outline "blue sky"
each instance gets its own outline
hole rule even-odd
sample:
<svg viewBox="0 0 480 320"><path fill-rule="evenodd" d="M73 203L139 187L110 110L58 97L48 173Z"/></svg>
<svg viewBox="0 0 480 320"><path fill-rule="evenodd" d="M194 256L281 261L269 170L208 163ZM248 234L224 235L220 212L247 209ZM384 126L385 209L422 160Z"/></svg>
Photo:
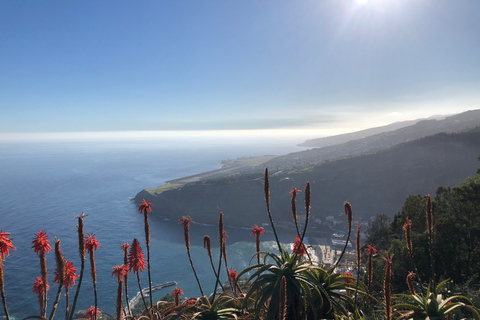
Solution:
<svg viewBox="0 0 480 320"><path fill-rule="evenodd" d="M319 135L352 131L370 126L440 114L451 114L480 107L480 1L404 0L240 0L158 0L134 1L112 0L52 1L51 0L0 1L0 134L10 133L164 130L292 130L314 132Z"/></svg>

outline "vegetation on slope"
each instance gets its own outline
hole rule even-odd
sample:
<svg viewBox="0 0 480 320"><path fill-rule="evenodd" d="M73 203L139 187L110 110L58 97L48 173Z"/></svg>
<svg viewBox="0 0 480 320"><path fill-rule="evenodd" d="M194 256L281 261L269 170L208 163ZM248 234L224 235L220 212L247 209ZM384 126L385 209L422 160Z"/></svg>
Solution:
<svg viewBox="0 0 480 320"><path fill-rule="evenodd" d="M470 175L477 168L476 157L480 148L480 131L471 131L457 134L440 134L401 144L378 153L351 158L289 171L274 170L272 177L272 209L278 221L289 222L290 216L287 208L290 200L288 194L292 187L301 185L310 180L317 195L312 201L314 219L324 220L327 215L338 216L338 204L346 199L356 204L358 215L366 218L380 214L391 216L400 210L404 199L411 193L425 194L434 192L437 185L454 186ZM173 219L184 214L195 215L197 222L216 224L218 209L228 212L232 218L229 225L248 226L252 223L268 223L261 210L263 199L261 193L262 187L262 174L249 174L201 181L184 185L181 189L168 190L154 196L146 191L140 192L135 199L138 204L144 197L152 201L155 214Z"/></svg>
<svg viewBox="0 0 480 320"><path fill-rule="evenodd" d="M392 220L383 215L376 217L370 229L367 244L373 245L382 250L386 250L397 257L399 262L395 266L394 270L393 285L397 288L403 290L407 289L405 281L401 275L408 271L413 271L416 265L418 275L422 279L434 279L437 283L444 279L451 279L456 285L464 285L466 289L478 291L480 279L480 218L478 211L480 207L480 173L453 187L438 186L435 197L432 202L434 214L435 231L433 235L433 260L435 264L435 270L430 269L431 259L428 250L425 211L427 197L419 195L410 195L406 200L402 210L395 215ZM407 218L411 221L411 240L413 247L412 254L415 262L415 266L407 250L403 228ZM381 284L377 283L377 288Z"/></svg>

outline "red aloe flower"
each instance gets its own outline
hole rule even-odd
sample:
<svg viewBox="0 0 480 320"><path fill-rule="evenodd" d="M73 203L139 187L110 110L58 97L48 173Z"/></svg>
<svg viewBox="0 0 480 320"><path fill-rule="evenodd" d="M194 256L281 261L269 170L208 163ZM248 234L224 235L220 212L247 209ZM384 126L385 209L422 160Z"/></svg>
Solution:
<svg viewBox="0 0 480 320"><path fill-rule="evenodd" d="M151 206L151 202L147 200L143 199L141 202L139 207L138 210L140 213L145 214L152 211Z"/></svg>
<svg viewBox="0 0 480 320"><path fill-rule="evenodd" d="M303 243L301 245L301 240L299 236L297 235L296 235L293 246L292 254L298 253L296 254L301 257L302 257L305 255L306 251L305 246Z"/></svg>
<svg viewBox="0 0 480 320"><path fill-rule="evenodd" d="M10 233L0 231L0 252L1 260L5 260L5 256L9 256L9 250L16 250L14 246L12 244L12 240L7 238L8 235L10 235Z"/></svg>
<svg viewBox="0 0 480 320"><path fill-rule="evenodd" d="M171 291L171 292L174 296L175 300L175 305L178 306L179 306L180 298L183 293L184 293L180 288L176 287L176 288Z"/></svg>
<svg viewBox="0 0 480 320"><path fill-rule="evenodd" d="M85 245L87 252L91 253L92 252L95 250L98 250L99 246L99 243L94 234L90 234L86 237L85 238Z"/></svg>
<svg viewBox="0 0 480 320"><path fill-rule="evenodd" d="M95 308L94 306L90 306L92 307L88 308L85 315L87 319L94 320L96 318L95 315ZM101 314L101 312L97 307L97 315Z"/></svg>
<svg viewBox="0 0 480 320"><path fill-rule="evenodd" d="M148 275L149 289L150 305L153 306L152 293L151 267L150 262L150 236L148 216L148 212L152 212L151 206L151 202L147 200L143 199L140 204L138 211L144 215L144 224L145 236L145 240L147 251L147 269Z"/></svg>
<svg viewBox="0 0 480 320"><path fill-rule="evenodd" d="M37 277L34 283L32 291L38 295L43 295L44 289L44 287L43 282L41 277ZM49 286L47 283L47 291L49 290Z"/></svg>
<svg viewBox="0 0 480 320"><path fill-rule="evenodd" d="M65 260L66 276L65 274L64 286L67 288L72 288L75 283L75 279L79 277L80 276L75 274L75 273L77 270L73 265L73 263L68 261L69 260Z"/></svg>
<svg viewBox="0 0 480 320"><path fill-rule="evenodd" d="M33 245L32 247L37 255L39 255L42 253L47 253L51 250L50 241L49 242L48 237L46 234L43 230L40 230L36 235L33 241L32 240Z"/></svg>
<svg viewBox="0 0 480 320"><path fill-rule="evenodd" d="M354 281L354 280L349 278L345 278L344 280L343 278L344 283L348 283L347 284L355 282ZM353 277L353 273L347 272L342 272L342 275L345 276L349 277Z"/></svg>
<svg viewBox="0 0 480 320"><path fill-rule="evenodd" d="M48 282L45 289L44 283L42 279L42 277L37 277L34 283L32 291L37 294L39 303L40 313L42 315L45 311L45 292L50 289L49 288Z"/></svg>
<svg viewBox="0 0 480 320"><path fill-rule="evenodd" d="M232 268L230 268L228 272L228 277L231 282L234 282L236 280L237 276L237 272Z"/></svg>
<svg viewBox="0 0 480 320"><path fill-rule="evenodd" d="M89 235L85 237L85 248L89 255L91 273L92 281L94 292L95 305L92 316L93 316L92 320L96 320L96 315L95 310L98 310L97 297L97 274L95 260L95 256L94 251L98 250L99 246L99 243L96 238L94 234L87 234Z"/></svg>
<svg viewBox="0 0 480 320"><path fill-rule="evenodd" d="M40 263L42 282L47 286L44 286L44 291L43 295L44 301L41 305L41 315L45 317L46 313L47 297L47 293L46 289L48 285L48 277L46 259L46 255L51 249L50 242L45 232L41 229L36 235L33 241L32 240L34 250L40 258Z"/></svg>
<svg viewBox="0 0 480 320"><path fill-rule="evenodd" d="M128 267L128 271L133 271L137 274L137 281L142 299L144 303L145 309L147 309L147 307L140 283L139 271L142 271L147 269L145 266L145 257L143 253L138 240L135 237L130 247L130 251L127 258L127 264L124 265ZM128 272L125 274L125 280L127 279ZM127 282L125 281L125 289L127 287ZM125 248L128 246L124 246Z"/></svg>
<svg viewBox="0 0 480 320"><path fill-rule="evenodd" d="M263 227L259 227L256 225L254 225L251 234L255 236L256 238L256 247L257 257L257 261L260 265L260 255L258 254L260 251L260 239L259 237L264 233L264 229Z"/></svg>
<svg viewBox="0 0 480 320"><path fill-rule="evenodd" d="M140 205L138 209L139 212L144 215L144 223L145 237L147 249L147 253L149 256L150 236L149 226L148 217L148 212L152 212L151 206L151 202L144 199L145 200L142 200ZM149 270L149 275L150 273L150 268Z"/></svg>
<svg viewBox="0 0 480 320"><path fill-rule="evenodd" d="M236 281L238 273L232 268L231 267L228 271L228 278L232 286L234 285L232 284ZM240 283L236 283L236 286L234 286L234 291L238 292L241 294L243 293L241 288L239 284Z"/></svg>
<svg viewBox="0 0 480 320"><path fill-rule="evenodd" d="M292 188L294 189L288 193L291 194L295 197L297 193L302 192L302 191L296 188Z"/></svg>
<svg viewBox="0 0 480 320"><path fill-rule="evenodd" d="M263 227L259 227L256 225L254 225L252 230L251 234L257 237L260 236L264 233L264 229Z"/></svg>
<svg viewBox="0 0 480 320"><path fill-rule="evenodd" d="M133 269L133 272L138 274L139 271L147 270L146 266L145 257L140 246L139 241L135 238L132 243L129 254L128 259L128 271L132 271Z"/></svg>
<svg viewBox="0 0 480 320"><path fill-rule="evenodd" d="M33 286L32 291L38 295L43 294L43 282L41 278L42 277L37 277L35 281Z"/></svg>
<svg viewBox="0 0 480 320"><path fill-rule="evenodd" d="M112 276L114 275L118 277L118 281L120 282L124 280L122 280L123 275L127 274L128 271L126 266L124 265L117 265L119 266L115 266L112 268L113 270L111 274Z"/></svg>
<svg viewBox="0 0 480 320"><path fill-rule="evenodd" d="M117 265L119 266L114 266L111 274L117 276L118 282L117 296L116 309L116 319L119 320L122 318L123 300L123 276L128 273L127 268L125 265Z"/></svg>
<svg viewBox="0 0 480 320"><path fill-rule="evenodd" d="M367 273L367 278L369 286L372 283L373 279L373 264L372 259L373 255L377 253L377 249L373 246L369 245L367 245L366 250L368 253Z"/></svg>
<svg viewBox="0 0 480 320"><path fill-rule="evenodd" d="M373 255L377 253L377 249L373 246L369 245L367 245L365 250L370 254L368 255Z"/></svg>

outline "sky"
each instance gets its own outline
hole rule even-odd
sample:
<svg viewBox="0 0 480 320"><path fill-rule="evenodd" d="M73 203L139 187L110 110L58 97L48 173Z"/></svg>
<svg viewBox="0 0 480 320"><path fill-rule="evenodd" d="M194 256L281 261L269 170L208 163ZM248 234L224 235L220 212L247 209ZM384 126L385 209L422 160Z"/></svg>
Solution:
<svg viewBox="0 0 480 320"><path fill-rule="evenodd" d="M0 136L31 135L72 132L216 132L227 130L238 132L302 133L320 136L354 131L369 127L441 114L452 114L480 108L480 1L406 0L210 0L92 0L72 1L34 0L4 1L0 2Z"/></svg>

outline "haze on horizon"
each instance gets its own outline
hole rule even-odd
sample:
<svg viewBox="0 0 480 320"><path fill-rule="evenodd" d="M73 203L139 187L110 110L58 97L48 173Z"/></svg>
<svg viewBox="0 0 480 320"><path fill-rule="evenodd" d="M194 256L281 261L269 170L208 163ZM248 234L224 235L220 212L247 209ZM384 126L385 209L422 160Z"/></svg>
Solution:
<svg viewBox="0 0 480 320"><path fill-rule="evenodd" d="M0 40L2 51L0 58L0 140L39 137L55 137L51 133L81 132L81 136L117 137L128 132L132 136L157 135L161 134L205 136L222 134L247 136L255 134L312 137L350 132L394 122L462 112L480 108L479 19L480 1L395 0L255 1L214 1L97 2L92 0L62 3L46 0L42 1L2 2L0 13Z"/></svg>

